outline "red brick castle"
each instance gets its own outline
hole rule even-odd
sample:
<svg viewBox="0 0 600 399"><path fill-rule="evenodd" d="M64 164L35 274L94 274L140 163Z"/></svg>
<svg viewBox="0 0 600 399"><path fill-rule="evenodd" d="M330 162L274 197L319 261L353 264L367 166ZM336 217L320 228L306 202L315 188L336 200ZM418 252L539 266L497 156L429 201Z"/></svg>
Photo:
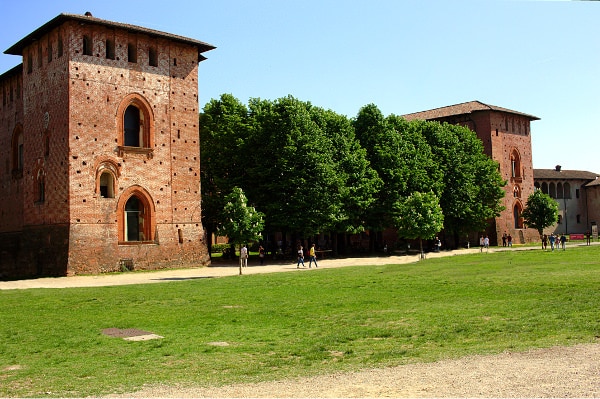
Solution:
<svg viewBox="0 0 600 399"><path fill-rule="evenodd" d="M213 46L200 41L140 27L98 19L88 13L84 15L61 14L14 44L5 53L22 57L22 64L0 75L1 104L0 113L0 279L119 271L123 268L150 269L206 264L209 260L201 222L200 191L198 64Z"/></svg>

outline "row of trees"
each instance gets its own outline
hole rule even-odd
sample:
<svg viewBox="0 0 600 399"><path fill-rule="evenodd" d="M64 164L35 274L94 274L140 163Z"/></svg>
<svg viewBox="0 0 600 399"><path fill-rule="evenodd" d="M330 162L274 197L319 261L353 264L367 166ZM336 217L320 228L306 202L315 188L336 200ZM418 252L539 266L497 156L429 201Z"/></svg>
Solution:
<svg viewBox="0 0 600 399"><path fill-rule="evenodd" d="M484 154L481 142L470 129L453 125L422 121L408 121L396 115L384 116L376 106L371 104L360 109L356 117L352 119L289 96L275 100L251 99L247 106L230 94L225 94L206 105L201 116L201 176L204 224L210 234L229 222L223 212L227 196L239 187L254 207L264 214L264 233L284 232L307 238L319 233L352 234L367 230L379 232L389 227L397 227L400 236L408 239L431 238L444 227L447 236L454 236L455 246L463 234L484 229L487 220L499 215L504 183L499 173L497 163Z"/></svg>

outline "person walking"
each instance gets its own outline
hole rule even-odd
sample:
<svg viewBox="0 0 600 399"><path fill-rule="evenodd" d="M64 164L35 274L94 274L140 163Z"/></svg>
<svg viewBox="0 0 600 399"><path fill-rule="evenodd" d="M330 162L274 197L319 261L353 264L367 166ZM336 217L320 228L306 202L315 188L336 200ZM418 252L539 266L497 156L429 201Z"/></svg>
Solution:
<svg viewBox="0 0 600 399"><path fill-rule="evenodd" d="M489 250L489 246L490 240L489 242L489 237L486 235L484 239L484 246L486 250L487 253Z"/></svg>
<svg viewBox="0 0 600 399"><path fill-rule="evenodd" d="M483 234L480 238L480 252L483 252L484 244L484 238Z"/></svg>
<svg viewBox="0 0 600 399"><path fill-rule="evenodd" d="M551 250L554 251L555 237L553 233L549 236L550 247L551 245Z"/></svg>
<svg viewBox="0 0 600 399"><path fill-rule="evenodd" d="M565 234L562 234L560 238L560 242L561 244L562 250L565 250L566 242L567 240Z"/></svg>
<svg viewBox="0 0 600 399"><path fill-rule="evenodd" d="M512 247L512 236L509 234L507 237L507 239L508 247Z"/></svg>
<svg viewBox="0 0 600 399"><path fill-rule="evenodd" d="M264 264L265 254L265 250L263 246L261 244L259 247L259 255L260 265L262 266Z"/></svg>
<svg viewBox="0 0 600 399"><path fill-rule="evenodd" d="M313 261L314 261L316 269L317 268L318 268L316 253L315 244L313 243L309 251L310 260L309 261L309 267L310 269Z"/></svg>
<svg viewBox="0 0 600 399"><path fill-rule="evenodd" d="M303 248L302 245L298 245L297 256L298 256L297 267L298 269L300 265L301 263L303 267L305 267L304 260Z"/></svg>
<svg viewBox="0 0 600 399"><path fill-rule="evenodd" d="M548 241L548 237L547 234L544 234L542 238L542 241L543 249L546 250Z"/></svg>
<svg viewBox="0 0 600 399"><path fill-rule="evenodd" d="M248 250L246 244L244 244L241 249L240 252L240 256L242 267L247 267L248 261Z"/></svg>

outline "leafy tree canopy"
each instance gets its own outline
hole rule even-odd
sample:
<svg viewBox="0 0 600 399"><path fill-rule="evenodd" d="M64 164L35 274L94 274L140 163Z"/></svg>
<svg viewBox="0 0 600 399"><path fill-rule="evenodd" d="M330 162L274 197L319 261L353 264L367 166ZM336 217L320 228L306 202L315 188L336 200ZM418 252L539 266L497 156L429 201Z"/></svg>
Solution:
<svg viewBox="0 0 600 399"><path fill-rule="evenodd" d="M555 200L551 198L548 194L544 194L541 190L536 190L527 198L526 207L522 212L522 216L525 222L528 226L537 230L541 237L543 233L543 229L556 223L558 219L558 205Z"/></svg>

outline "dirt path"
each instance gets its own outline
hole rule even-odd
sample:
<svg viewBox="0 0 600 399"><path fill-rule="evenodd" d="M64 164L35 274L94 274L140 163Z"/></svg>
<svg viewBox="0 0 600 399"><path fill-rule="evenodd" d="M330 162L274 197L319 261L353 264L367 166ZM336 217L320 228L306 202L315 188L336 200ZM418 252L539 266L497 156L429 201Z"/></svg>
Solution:
<svg viewBox="0 0 600 399"><path fill-rule="evenodd" d="M408 365L383 369L373 369L352 373L338 373L330 375L253 384L239 384L216 388L203 388L164 386L149 387L138 392L126 394L122 397L141 398L159 397L196 398L333 398L398 397L510 397L515 398L600 397L600 344L590 344L528 351L523 353L505 353L494 356L474 356L455 360L432 363Z"/></svg>

